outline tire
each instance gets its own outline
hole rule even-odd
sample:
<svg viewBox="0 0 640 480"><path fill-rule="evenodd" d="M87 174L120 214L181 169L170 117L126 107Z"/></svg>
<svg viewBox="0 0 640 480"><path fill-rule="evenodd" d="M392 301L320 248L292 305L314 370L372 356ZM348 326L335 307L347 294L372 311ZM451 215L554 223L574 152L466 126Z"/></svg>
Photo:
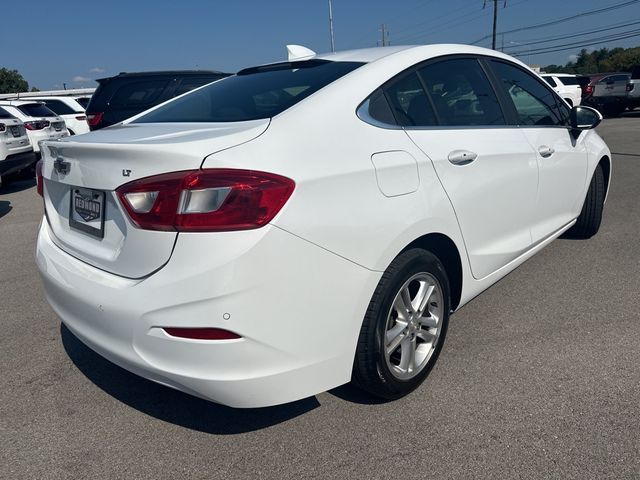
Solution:
<svg viewBox="0 0 640 480"><path fill-rule="evenodd" d="M598 232L601 223L604 204L605 192L605 182L604 173L601 165L598 165L595 170L590 183L581 212L574 226L567 232L567 236L574 238L587 239L592 237Z"/></svg>
<svg viewBox="0 0 640 480"><path fill-rule="evenodd" d="M448 277L440 260L431 253L422 249L411 249L397 256L383 275L374 293L366 313L360 333L354 361L352 380L357 386L375 396L390 400L399 398L411 392L423 382L436 362L444 342L448 325L450 306L450 291ZM405 306L411 305L411 310Z"/></svg>

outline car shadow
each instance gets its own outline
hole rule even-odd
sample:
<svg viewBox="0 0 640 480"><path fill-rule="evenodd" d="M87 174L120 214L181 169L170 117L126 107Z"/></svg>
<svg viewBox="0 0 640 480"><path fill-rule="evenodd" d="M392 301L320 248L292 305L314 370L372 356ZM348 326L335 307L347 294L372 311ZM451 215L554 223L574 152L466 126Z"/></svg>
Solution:
<svg viewBox="0 0 640 480"><path fill-rule="evenodd" d="M36 182L35 177L27 180L14 181L2 187L0 194L6 194L15 193L26 190L32 188L36 186Z"/></svg>
<svg viewBox="0 0 640 480"><path fill-rule="evenodd" d="M11 202L2 200L0 200L0 218L1 218L7 214L12 210Z"/></svg>
<svg viewBox="0 0 640 480"><path fill-rule="evenodd" d="M222 435L236 434L254 431L285 422L319 407L319 402L313 397L278 406L252 409L235 409L210 402L155 383L133 374L108 361L87 347L62 323L60 329L63 346L70 359L81 372L98 387L118 400L135 409L163 421L201 432Z"/></svg>
<svg viewBox="0 0 640 480"><path fill-rule="evenodd" d="M327 392L328 393L345 401L358 404L367 405L376 405L388 403L393 400L389 400L375 397L360 389L351 383L349 383L333 389Z"/></svg>

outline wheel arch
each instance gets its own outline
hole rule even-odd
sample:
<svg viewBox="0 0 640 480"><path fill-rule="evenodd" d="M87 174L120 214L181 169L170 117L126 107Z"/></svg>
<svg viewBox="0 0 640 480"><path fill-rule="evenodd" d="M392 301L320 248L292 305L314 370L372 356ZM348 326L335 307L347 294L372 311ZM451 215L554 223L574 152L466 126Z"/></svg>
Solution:
<svg viewBox="0 0 640 480"><path fill-rule="evenodd" d="M451 238L441 233L429 233L418 238L413 241L403 249L400 253L413 248L421 248L434 254L443 264L449 280L451 293L451 311L455 311L460 303L462 292L463 279L462 262L459 250Z"/></svg>
<svg viewBox="0 0 640 480"><path fill-rule="evenodd" d="M608 195L610 183L611 173L611 161L609 156L605 155L599 160L598 165L602 165L603 172L605 179L605 202Z"/></svg>

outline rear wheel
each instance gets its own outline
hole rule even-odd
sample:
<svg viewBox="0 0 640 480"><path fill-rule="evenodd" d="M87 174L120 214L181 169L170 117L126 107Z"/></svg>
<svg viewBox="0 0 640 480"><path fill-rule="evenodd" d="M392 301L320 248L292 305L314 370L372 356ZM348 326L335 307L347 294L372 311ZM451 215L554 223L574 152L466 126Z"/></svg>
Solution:
<svg viewBox="0 0 640 480"><path fill-rule="evenodd" d="M376 396L388 399L398 398L412 391L421 384L435 364L444 342L448 324L450 301L449 282L443 266L439 259L429 252L421 249L411 249L398 256L383 275L370 302L361 330L354 363L353 380L358 386Z"/></svg>
<svg viewBox="0 0 640 480"><path fill-rule="evenodd" d="M574 238L590 238L598 232L601 223L604 204L605 192L605 182L604 173L601 165L599 164L594 171L581 212L574 226L567 232L567 236Z"/></svg>

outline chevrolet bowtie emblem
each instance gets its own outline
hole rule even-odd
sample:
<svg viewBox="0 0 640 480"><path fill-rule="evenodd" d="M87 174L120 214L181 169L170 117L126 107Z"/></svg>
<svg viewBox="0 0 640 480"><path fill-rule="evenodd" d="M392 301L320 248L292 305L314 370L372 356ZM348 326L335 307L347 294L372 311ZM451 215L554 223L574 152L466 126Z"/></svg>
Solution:
<svg viewBox="0 0 640 480"><path fill-rule="evenodd" d="M69 173L70 167L70 162L65 162L62 157L58 157L54 162L54 170L59 174L65 175Z"/></svg>

